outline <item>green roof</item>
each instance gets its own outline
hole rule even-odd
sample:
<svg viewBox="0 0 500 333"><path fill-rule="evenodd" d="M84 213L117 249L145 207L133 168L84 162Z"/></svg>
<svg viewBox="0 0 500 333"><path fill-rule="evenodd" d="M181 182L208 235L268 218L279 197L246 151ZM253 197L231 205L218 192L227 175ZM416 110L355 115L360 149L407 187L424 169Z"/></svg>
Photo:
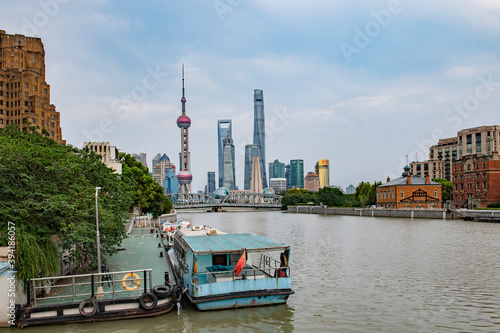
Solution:
<svg viewBox="0 0 500 333"><path fill-rule="evenodd" d="M289 248L289 246L283 244L252 233L245 233L243 234L221 234L209 235L185 236L184 239L189 247L192 249L193 253L199 254L212 253L216 252L220 253L237 252L241 253L244 248L249 252L254 252L276 250L284 250Z"/></svg>

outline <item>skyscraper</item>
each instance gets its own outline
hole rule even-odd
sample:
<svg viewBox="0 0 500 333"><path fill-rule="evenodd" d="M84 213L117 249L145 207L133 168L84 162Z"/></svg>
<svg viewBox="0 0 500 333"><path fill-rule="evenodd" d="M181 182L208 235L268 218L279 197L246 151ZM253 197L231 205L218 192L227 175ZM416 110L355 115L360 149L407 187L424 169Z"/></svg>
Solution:
<svg viewBox="0 0 500 333"><path fill-rule="evenodd" d="M192 175L190 171L190 163L189 140L189 134L188 130L191 124L191 120L186 114L185 104L186 104L185 92L184 83L184 64L182 67L182 96L181 100L182 106L182 114L177 119L177 125L181 131L181 142L180 165L180 171L177 175L178 180L179 184L179 193L183 194L191 192Z"/></svg>
<svg viewBox="0 0 500 333"><path fill-rule="evenodd" d="M257 156L258 158L259 154L258 146L254 144L247 144L249 145L245 145L245 155L244 176L244 190L250 190L250 186L252 174L253 158Z"/></svg>
<svg viewBox="0 0 500 333"><path fill-rule="evenodd" d="M6 34L4 30L0 30L0 129L10 124L17 124L21 131L26 131L30 127L38 126L37 132L47 131L49 137L62 144L67 143L62 138L62 133L60 123L60 114L50 100L50 87L45 80L45 53L43 44L40 38ZM96 135L92 132L87 135L88 139ZM88 141L99 141L94 139Z"/></svg>
<svg viewBox="0 0 500 333"><path fill-rule="evenodd" d="M290 188L296 187L297 188L304 188L304 172L303 165L304 161L300 159L295 159L297 160L291 160L290 163Z"/></svg>
<svg viewBox="0 0 500 333"><path fill-rule="evenodd" d="M325 159L320 159L316 164L315 171L319 178L319 188L328 187L330 186L329 169L329 160Z"/></svg>
<svg viewBox="0 0 500 333"><path fill-rule="evenodd" d="M212 196L216 189L215 186L216 186L215 177L215 172L211 171L209 171L207 175L208 176L207 185L207 195Z"/></svg>
<svg viewBox="0 0 500 333"><path fill-rule="evenodd" d="M233 141L228 132L224 138L223 145L223 182L222 186L227 188L229 190L235 190L235 182L234 165L233 160L234 162L234 146Z"/></svg>
<svg viewBox="0 0 500 333"><path fill-rule="evenodd" d="M159 184L163 186L163 183L165 179L167 169L172 169L176 170L174 165L166 154L160 155L162 154L158 154L153 158L152 173L153 179Z"/></svg>
<svg viewBox="0 0 500 333"><path fill-rule="evenodd" d="M259 156L261 176L263 181L263 188L267 187L266 165L265 158L265 116L264 112L263 91L259 89L254 89L254 144L257 145L259 152Z"/></svg>
<svg viewBox="0 0 500 333"><path fill-rule="evenodd" d="M218 181L218 187L222 187L223 177L223 141L228 133L232 139L232 119L223 119L217 121L218 135L218 174L219 172ZM234 156L233 157L233 166L235 165Z"/></svg>
<svg viewBox="0 0 500 333"><path fill-rule="evenodd" d="M285 167L285 172L286 184L287 190L292 188L291 183L291 169L290 164L286 164Z"/></svg>
<svg viewBox="0 0 500 333"><path fill-rule="evenodd" d="M166 194L174 194L178 193L178 180L176 176L175 178L175 167L170 167L165 170L165 176L163 180L163 186L165 195Z"/></svg>

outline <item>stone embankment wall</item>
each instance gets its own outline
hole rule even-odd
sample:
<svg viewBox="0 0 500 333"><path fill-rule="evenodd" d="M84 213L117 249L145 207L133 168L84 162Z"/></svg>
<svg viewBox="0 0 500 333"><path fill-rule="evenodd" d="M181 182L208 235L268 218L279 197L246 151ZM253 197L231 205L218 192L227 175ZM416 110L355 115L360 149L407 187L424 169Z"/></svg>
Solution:
<svg viewBox="0 0 500 333"><path fill-rule="evenodd" d="M398 209L400 210L392 209L360 208L342 208L322 206L288 206L288 213L295 213L317 214L338 215L349 215L354 216L377 217L413 218L438 219L444 219L461 218L457 215L440 209L426 210L419 209L415 210Z"/></svg>

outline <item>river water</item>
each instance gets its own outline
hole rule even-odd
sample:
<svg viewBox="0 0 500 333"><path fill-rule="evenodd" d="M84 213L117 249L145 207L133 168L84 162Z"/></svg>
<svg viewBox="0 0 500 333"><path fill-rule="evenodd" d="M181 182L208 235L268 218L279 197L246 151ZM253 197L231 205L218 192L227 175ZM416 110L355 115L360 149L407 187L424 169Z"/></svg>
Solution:
<svg viewBox="0 0 500 333"><path fill-rule="evenodd" d="M291 259L292 287L295 292L284 305L222 311L200 312L183 300L180 308L160 317L89 324L26 328L28 332L186 332L404 332L500 332L500 224L437 220L381 218L292 214L269 212L178 213L179 217L195 224L209 225L226 232L253 232L283 243L291 245Z"/></svg>

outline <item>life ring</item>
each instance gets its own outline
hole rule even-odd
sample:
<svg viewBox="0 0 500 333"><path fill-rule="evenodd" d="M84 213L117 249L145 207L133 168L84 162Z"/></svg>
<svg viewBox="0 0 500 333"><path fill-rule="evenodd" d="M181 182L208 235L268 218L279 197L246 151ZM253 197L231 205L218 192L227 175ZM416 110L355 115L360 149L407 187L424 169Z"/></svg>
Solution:
<svg viewBox="0 0 500 333"><path fill-rule="evenodd" d="M174 302L175 303L179 303L181 301L182 295L182 291L181 287L178 286L174 286L172 289L172 299Z"/></svg>
<svg viewBox="0 0 500 333"><path fill-rule="evenodd" d="M97 301L93 298L90 298L83 301L79 304L79 310L80 314L86 317L90 317L96 314L98 310L98 305ZM86 307L88 310L88 306L90 305L92 306L92 310L90 311L86 311Z"/></svg>
<svg viewBox="0 0 500 333"><path fill-rule="evenodd" d="M139 277L136 273L127 273L122 279L122 285L124 289L131 291L135 290L141 285L141 281ZM135 278L129 283L127 283L127 279L130 277L131 277Z"/></svg>
<svg viewBox="0 0 500 333"><path fill-rule="evenodd" d="M172 292L168 286L162 285L158 285L153 288L153 292L158 298L163 299L167 298L168 297L172 294Z"/></svg>
<svg viewBox="0 0 500 333"><path fill-rule="evenodd" d="M140 296L139 301L139 303L142 309L149 311L155 308L157 304L158 300L158 299L155 294L149 293L144 293ZM149 303L151 304L146 304Z"/></svg>

